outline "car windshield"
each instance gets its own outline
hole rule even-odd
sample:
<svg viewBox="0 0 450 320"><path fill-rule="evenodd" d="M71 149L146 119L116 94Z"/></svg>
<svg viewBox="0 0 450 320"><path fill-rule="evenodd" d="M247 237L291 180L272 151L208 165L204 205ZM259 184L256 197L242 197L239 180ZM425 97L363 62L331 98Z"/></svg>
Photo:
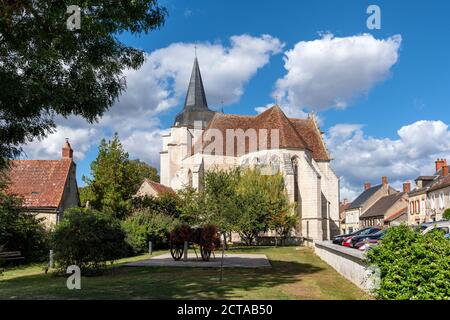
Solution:
<svg viewBox="0 0 450 320"><path fill-rule="evenodd" d="M360 234L359 232L359 235L365 235L370 234L374 232L378 231L378 229L368 228L369 229L362 230Z"/></svg>

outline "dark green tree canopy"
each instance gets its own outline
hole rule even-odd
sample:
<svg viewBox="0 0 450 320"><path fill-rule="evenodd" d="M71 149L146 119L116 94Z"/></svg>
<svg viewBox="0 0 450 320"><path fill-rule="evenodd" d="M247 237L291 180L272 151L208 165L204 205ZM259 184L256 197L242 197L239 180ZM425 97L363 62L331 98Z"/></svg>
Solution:
<svg viewBox="0 0 450 320"><path fill-rule="evenodd" d="M38 137L43 137L55 127L54 119L55 115L68 116L74 114L93 122L111 107L126 86L122 71L128 68L138 69L144 61L144 52L122 44L117 36L125 32L135 34L148 32L163 25L167 14L166 9L158 4L156 0L136 0L130 1L112 0L106 1L82 0L0 0L0 103L0 166L4 165L6 158L11 158L21 153L20 144ZM66 10L71 5L78 5L81 10L81 29L72 31L67 28L66 22L70 16Z"/></svg>
<svg viewBox="0 0 450 320"><path fill-rule="evenodd" d="M130 160L128 154L124 149L116 132L111 141L102 140L99 145L97 158L91 164L91 178L83 177L83 181L88 185L80 190L81 203L85 204L88 200L93 209L110 212L118 218L123 218L128 214L131 207L131 201L132 197L137 191L145 178L153 179L151 178L159 179L156 173L156 169L140 161Z"/></svg>

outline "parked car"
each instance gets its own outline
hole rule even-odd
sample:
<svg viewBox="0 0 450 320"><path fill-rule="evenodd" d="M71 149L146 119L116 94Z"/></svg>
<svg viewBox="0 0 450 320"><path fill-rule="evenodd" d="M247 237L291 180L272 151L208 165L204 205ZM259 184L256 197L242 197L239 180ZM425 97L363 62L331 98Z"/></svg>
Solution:
<svg viewBox="0 0 450 320"><path fill-rule="evenodd" d="M339 235L334 237L332 241L334 243L332 244L337 244L342 245L345 240L349 237L350 237L368 232L375 232L372 230L376 228L373 227L369 227L355 231L351 233ZM381 229L379 228L378 228L377 231Z"/></svg>
<svg viewBox="0 0 450 320"><path fill-rule="evenodd" d="M386 232L385 230L380 230L380 231L367 235L361 235L355 236L351 239L350 246L351 247L355 248L359 248L361 246L365 243L369 242L378 244L378 241L382 239L384 236Z"/></svg>
<svg viewBox="0 0 450 320"><path fill-rule="evenodd" d="M343 241L342 244L343 246L350 247L352 239L357 236L365 236L379 232L381 230L383 230L379 227L370 227L360 230L354 234L346 237Z"/></svg>
<svg viewBox="0 0 450 320"><path fill-rule="evenodd" d="M450 221L441 221L437 222L434 222L429 224L422 232L422 234L426 234L434 230L440 230L445 234L446 234L450 233Z"/></svg>
<svg viewBox="0 0 450 320"><path fill-rule="evenodd" d="M374 247L380 244L380 240L370 240L367 242L362 242L358 243L358 245L361 244L357 249L365 252L372 249ZM355 247L356 249L356 246Z"/></svg>

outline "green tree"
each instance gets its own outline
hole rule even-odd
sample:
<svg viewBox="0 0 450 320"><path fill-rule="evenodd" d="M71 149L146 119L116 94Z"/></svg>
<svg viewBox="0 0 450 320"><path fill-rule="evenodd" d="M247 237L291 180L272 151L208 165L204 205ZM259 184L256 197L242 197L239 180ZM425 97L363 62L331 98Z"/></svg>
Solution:
<svg viewBox="0 0 450 320"><path fill-rule="evenodd" d="M139 253L146 252L148 246L148 242L151 240L154 248L161 248L168 247L168 243L169 233L178 222L177 218L156 212L149 208L135 212L132 216L129 217L123 222L123 226L127 234L127 241L133 249L135 253Z"/></svg>
<svg viewBox="0 0 450 320"><path fill-rule="evenodd" d="M17 156L21 152L20 144L38 137L43 137L55 127L54 116L59 115L66 117L72 114L80 116L90 122L94 121L112 106L127 85L122 72L128 68L137 69L144 63L144 52L128 46L120 41L118 35L127 32L132 34L147 33L163 25L167 14L166 9L158 4L156 0L113 1L75 0L19 0L17 1L0 1L0 111L2 122L0 129L0 168L5 165L5 159ZM71 15L66 13L69 5L78 5L81 9L81 29L72 31L68 30L66 22Z"/></svg>
<svg viewBox="0 0 450 320"><path fill-rule="evenodd" d="M238 186L237 193L240 212L238 216L238 222L237 227L240 234L243 239L247 244L251 244L255 239L259 233L268 231L271 227L280 230L290 227L285 223L289 223L293 220L289 218L283 218L284 215L292 214L291 210L284 186L284 180L282 174L270 175L264 175L258 170L246 170L241 176Z"/></svg>
<svg viewBox="0 0 450 320"><path fill-rule="evenodd" d="M444 236L442 232L430 232L424 235L405 225L389 228L380 245L375 247L367 253L368 264L378 266L380 273L380 287L374 291L378 299L414 300L435 299L449 300L450 296L450 242Z"/></svg>
<svg viewBox="0 0 450 320"><path fill-rule="evenodd" d="M0 249L7 251L21 251L21 254L29 261L39 261L45 258L48 252L48 233L42 224L42 220L27 212L22 209L22 203L21 199L12 195L9 195L4 192L0 191Z"/></svg>
<svg viewBox="0 0 450 320"><path fill-rule="evenodd" d="M110 142L103 139L100 143L97 157L91 164L91 178L83 176L83 180L87 186L82 189L81 196L83 202L89 201L92 208L103 211L112 213L117 218L122 219L128 214L131 207L131 201L132 197L137 191L142 182L145 175L154 170L142 170L143 167L141 162L131 161L128 154L124 149L116 133Z"/></svg>
<svg viewBox="0 0 450 320"><path fill-rule="evenodd" d="M450 220L450 208L448 208L444 211L443 215L443 219L448 220Z"/></svg>
<svg viewBox="0 0 450 320"><path fill-rule="evenodd" d="M131 160L130 163L131 167L134 171L134 173L137 177L136 181L138 182L137 188L139 188L143 180L147 178L148 179L155 182L159 182L160 178L157 172L157 169L138 159L134 160Z"/></svg>

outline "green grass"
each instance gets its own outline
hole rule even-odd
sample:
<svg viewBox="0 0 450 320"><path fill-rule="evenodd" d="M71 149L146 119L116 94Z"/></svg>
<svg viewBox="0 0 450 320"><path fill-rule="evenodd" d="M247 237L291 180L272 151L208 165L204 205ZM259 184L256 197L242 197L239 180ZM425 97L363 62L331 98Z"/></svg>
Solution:
<svg viewBox="0 0 450 320"><path fill-rule="evenodd" d="M368 299L369 297L316 256L311 249L303 247L285 247L281 248L265 247L232 249L232 253L265 253L273 266L269 269L224 269L223 282L219 281L219 269L203 268L126 267L120 264L149 258L147 255L123 259L115 263L104 275L92 277L82 277L80 290L67 290L66 285L66 277L45 274L41 264L6 270L0 278L0 299ZM153 254L157 255L167 251L160 251Z"/></svg>

